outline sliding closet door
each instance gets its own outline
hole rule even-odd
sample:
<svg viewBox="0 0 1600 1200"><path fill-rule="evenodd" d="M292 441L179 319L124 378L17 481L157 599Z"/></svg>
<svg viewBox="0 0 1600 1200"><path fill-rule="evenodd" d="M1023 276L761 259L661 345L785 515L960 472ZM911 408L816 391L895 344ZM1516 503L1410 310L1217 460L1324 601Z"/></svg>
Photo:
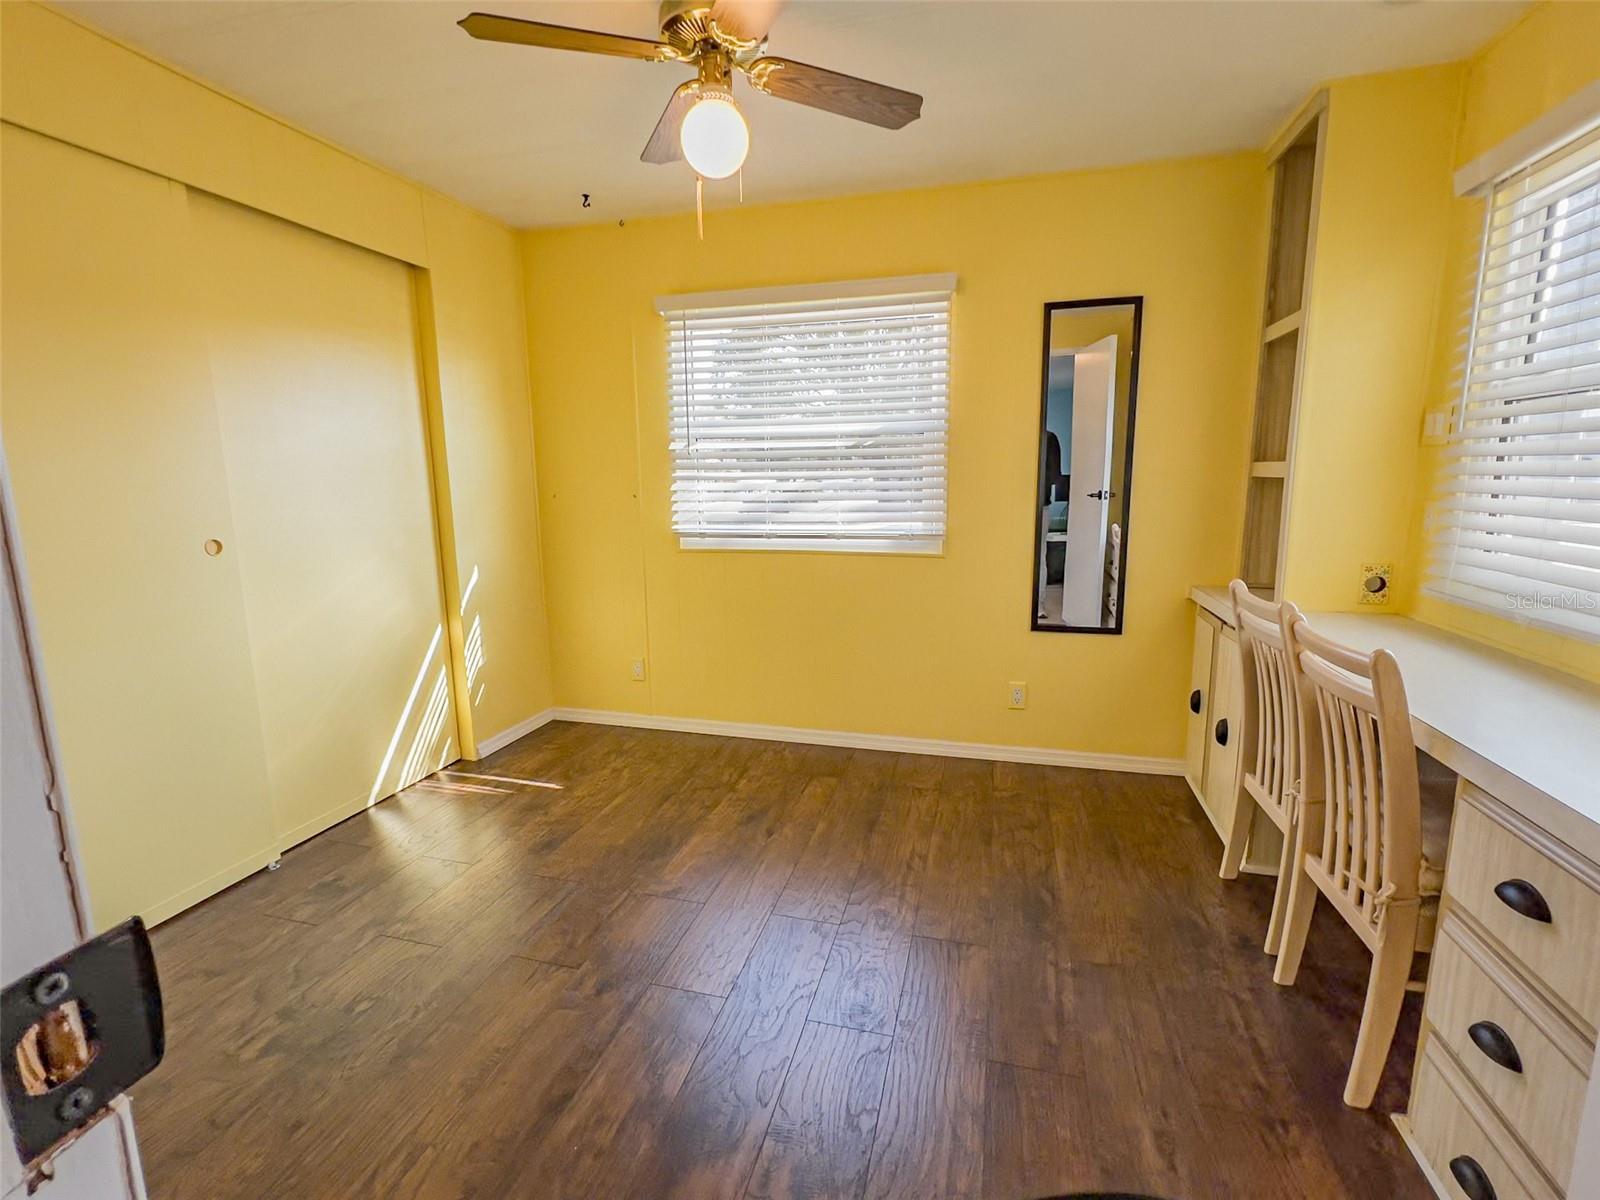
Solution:
<svg viewBox="0 0 1600 1200"><path fill-rule="evenodd" d="M207 296L206 331L233 509L277 831L287 847L457 757L409 269L400 263L227 202L190 193L194 259Z"/></svg>
<svg viewBox="0 0 1600 1200"><path fill-rule="evenodd" d="M203 311L187 266L186 198L178 184L9 126L0 127L0 255L4 294L0 302L0 417L64 770L78 828L96 929L135 914L162 919L259 867L274 856L261 733L220 439L200 325Z"/></svg>

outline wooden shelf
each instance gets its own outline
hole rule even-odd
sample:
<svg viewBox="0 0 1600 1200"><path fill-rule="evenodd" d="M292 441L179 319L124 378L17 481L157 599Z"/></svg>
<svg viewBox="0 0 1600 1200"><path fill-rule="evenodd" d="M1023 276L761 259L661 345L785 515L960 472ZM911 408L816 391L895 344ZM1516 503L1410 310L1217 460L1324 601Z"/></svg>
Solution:
<svg viewBox="0 0 1600 1200"><path fill-rule="evenodd" d="M1297 310L1287 316L1267 326L1264 332L1263 343L1271 343L1287 335L1298 331L1301 327L1303 310Z"/></svg>
<svg viewBox="0 0 1600 1200"><path fill-rule="evenodd" d="M1317 195L1320 183L1320 160L1326 116L1327 93L1319 93L1302 111L1272 148L1273 198L1263 320L1256 387L1240 573L1249 587L1270 590L1278 585L1285 528L1288 463L1295 453L1294 432L1300 387L1300 372L1316 227Z"/></svg>
<svg viewBox="0 0 1600 1200"><path fill-rule="evenodd" d="M1249 588L1270 590L1276 587L1285 486L1281 477L1254 477L1249 481L1240 576Z"/></svg>

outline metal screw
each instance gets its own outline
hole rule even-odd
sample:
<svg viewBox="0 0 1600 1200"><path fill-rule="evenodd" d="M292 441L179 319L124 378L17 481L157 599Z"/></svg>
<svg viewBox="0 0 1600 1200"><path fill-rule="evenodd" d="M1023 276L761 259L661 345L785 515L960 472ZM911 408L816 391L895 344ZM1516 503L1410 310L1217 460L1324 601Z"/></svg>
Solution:
<svg viewBox="0 0 1600 1200"><path fill-rule="evenodd" d="M95 1100L94 1092L86 1087L79 1087L72 1090L62 1102L58 1112L64 1121L77 1122L93 1111Z"/></svg>
<svg viewBox="0 0 1600 1200"><path fill-rule="evenodd" d="M42 976L35 984L33 990L33 999L42 1006L51 1007L58 1003L70 989L70 980L66 973L58 970Z"/></svg>

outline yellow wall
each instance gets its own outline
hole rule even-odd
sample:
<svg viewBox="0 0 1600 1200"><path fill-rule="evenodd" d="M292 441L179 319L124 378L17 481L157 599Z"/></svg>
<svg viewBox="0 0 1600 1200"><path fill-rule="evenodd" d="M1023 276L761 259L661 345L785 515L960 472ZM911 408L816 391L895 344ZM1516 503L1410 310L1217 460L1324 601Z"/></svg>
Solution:
<svg viewBox="0 0 1600 1200"><path fill-rule="evenodd" d="M474 732L479 741L510 729L553 705L528 375L520 248L514 233L455 202L428 192L424 195L434 338L443 427L437 432L447 452L457 588L446 615L460 620L463 638L478 642L468 686Z"/></svg>
<svg viewBox="0 0 1600 1200"><path fill-rule="evenodd" d="M1328 108L1289 513L1283 590L1303 610L1346 610L1358 607L1363 564L1407 561L1417 476L1416 449L1450 209L1448 183L1462 75L1459 65L1336 80L1328 88Z"/></svg>
<svg viewBox="0 0 1600 1200"><path fill-rule="evenodd" d="M1451 165L1452 171L1484 154L1578 91L1600 80L1600 3L1544 3L1466 62L1463 97ZM1423 526L1426 496L1438 461L1437 452L1424 448L1418 454L1419 485L1413 507L1407 578L1411 616L1592 679L1600 679L1600 646L1418 593L1423 564ZM1442 226L1448 233L1435 312L1435 330L1424 397L1427 406L1454 404L1459 395L1458 376L1482 233L1482 198L1451 199Z"/></svg>
<svg viewBox="0 0 1600 1200"><path fill-rule="evenodd" d="M1505 140L1582 89L1600 80L1600 4L1592 0L1548 0L1531 8L1520 21L1476 52L1467 62L1465 94L1456 152L1456 165L1466 164Z"/></svg>
<svg viewBox="0 0 1600 1200"><path fill-rule="evenodd" d="M285 124L54 12L30 3L0 4L0 110L6 137L5 282L61 301L46 311L4 307L3 341L42 339L40 354L20 363L8 353L0 417L18 493L23 549L30 563L44 652L97 920L102 926L136 911L159 920L258 867L285 845L286 829L262 826L253 803L220 803L219 788L247 798L264 788L261 744L240 733L243 711L259 731L256 697L237 695L253 678L214 650L225 631L197 627L181 661L162 670L157 649L182 640L190 613L162 610L163 588L184 587L195 567L138 555L142 532L96 518L108 492L137 487L146 512L164 508L200 541L231 527L225 480L204 484L194 463L216 448L216 413L183 407L188 385L210 397L209 368L160 340L110 334L148 291L148 321L193 325L195 275L170 250L185 233L186 188L207 192L411 264L417 277L419 361L433 405L434 481L451 489L439 497L447 610L461 623L459 646L476 625L483 649L464 735L480 742L541 712L551 701L521 306L520 251L509 229ZM68 636L104 596L150 616L150 644L136 647ZM11 204L12 194L48 198L81 173L116 181L77 202ZM218 696L201 721L183 728L161 719L212 689ZM202 570L195 597L229 576L226 554ZM125 691L104 686L110 671L145 689L137 714ZM62 499L61 473L102 486ZM30 361L50 369L31 381L23 373ZM85 587L104 577L108 585L86 601ZM198 862L225 864L197 876ZM96 270L120 289L101 289Z"/></svg>
<svg viewBox="0 0 1600 1200"><path fill-rule="evenodd" d="M1183 598L1194 581L1225 578L1236 555L1264 242L1267 175L1259 155L1238 156L786 206L714 208L698 242L692 216L523 234L529 337L557 703L585 708L1167 758L1182 744L1192 613ZM938 272L959 274L953 313L948 535L942 557L680 549L669 527L664 334L651 300L664 293ZM1124 636L1030 633L1042 305L1046 300L1145 295ZM1007 711L1006 683L1028 681L1029 708ZM631 682L629 660L649 655L649 680Z"/></svg>

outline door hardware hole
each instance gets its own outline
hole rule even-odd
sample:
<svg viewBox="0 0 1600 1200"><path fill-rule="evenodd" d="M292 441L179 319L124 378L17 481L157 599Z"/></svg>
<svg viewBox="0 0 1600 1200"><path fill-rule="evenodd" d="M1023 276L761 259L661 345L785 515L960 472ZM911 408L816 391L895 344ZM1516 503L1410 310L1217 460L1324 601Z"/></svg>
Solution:
<svg viewBox="0 0 1600 1200"><path fill-rule="evenodd" d="M95 1059L98 1049L91 1032L88 1016L77 999L71 999L49 1010L25 1031L15 1048L17 1072L26 1094L33 1096L42 1095L78 1077Z"/></svg>

